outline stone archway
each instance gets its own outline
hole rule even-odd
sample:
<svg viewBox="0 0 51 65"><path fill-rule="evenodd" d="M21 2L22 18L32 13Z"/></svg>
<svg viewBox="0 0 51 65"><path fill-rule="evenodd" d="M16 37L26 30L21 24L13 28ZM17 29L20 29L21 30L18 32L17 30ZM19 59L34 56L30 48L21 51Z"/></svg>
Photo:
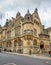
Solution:
<svg viewBox="0 0 51 65"><path fill-rule="evenodd" d="M29 52L30 56L32 53L32 51L30 49Z"/></svg>
<svg viewBox="0 0 51 65"><path fill-rule="evenodd" d="M42 40L40 43L40 49L44 49L44 42Z"/></svg>
<svg viewBox="0 0 51 65"><path fill-rule="evenodd" d="M40 49L43 49L44 48L44 44L40 44Z"/></svg>
<svg viewBox="0 0 51 65"><path fill-rule="evenodd" d="M14 48L15 48L17 44L17 40L14 40Z"/></svg>
<svg viewBox="0 0 51 65"><path fill-rule="evenodd" d="M45 52L44 43L42 40L40 43L40 53L44 53Z"/></svg>
<svg viewBox="0 0 51 65"><path fill-rule="evenodd" d="M37 41L35 38L33 41L33 54L38 52Z"/></svg>
<svg viewBox="0 0 51 65"><path fill-rule="evenodd" d="M7 42L6 45L6 47L9 47L9 42Z"/></svg>
<svg viewBox="0 0 51 65"><path fill-rule="evenodd" d="M18 39L18 47L19 47L17 52L19 53L23 53L23 41L20 39Z"/></svg>
<svg viewBox="0 0 51 65"><path fill-rule="evenodd" d="M37 46L37 40L35 38L33 41L33 47L36 46Z"/></svg>
<svg viewBox="0 0 51 65"><path fill-rule="evenodd" d="M9 46L11 49L12 44L10 40L9 42Z"/></svg>
<svg viewBox="0 0 51 65"><path fill-rule="evenodd" d="M2 47L2 43L0 43L0 47Z"/></svg>
<svg viewBox="0 0 51 65"><path fill-rule="evenodd" d="M23 46L23 41L20 39L18 39L18 46Z"/></svg>
<svg viewBox="0 0 51 65"><path fill-rule="evenodd" d="M17 40L14 40L14 52L16 52Z"/></svg>

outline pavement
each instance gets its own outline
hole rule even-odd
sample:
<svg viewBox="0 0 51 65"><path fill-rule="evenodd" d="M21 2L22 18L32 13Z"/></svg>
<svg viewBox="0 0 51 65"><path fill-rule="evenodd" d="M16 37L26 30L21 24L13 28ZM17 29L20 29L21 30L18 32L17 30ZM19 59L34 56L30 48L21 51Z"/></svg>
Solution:
<svg viewBox="0 0 51 65"><path fill-rule="evenodd" d="M41 60L40 56L36 55L30 55L24 54L20 54L8 52L1 52L0 55L0 65L51 65L51 59L50 61L47 57L47 59L43 59L43 57ZM41 55L41 57L42 57L42 56Z"/></svg>
<svg viewBox="0 0 51 65"><path fill-rule="evenodd" d="M51 60L51 57L41 54L34 54L30 55L26 54L15 53L11 52L5 52L9 54L19 55L26 56L34 58L44 59L47 60Z"/></svg>

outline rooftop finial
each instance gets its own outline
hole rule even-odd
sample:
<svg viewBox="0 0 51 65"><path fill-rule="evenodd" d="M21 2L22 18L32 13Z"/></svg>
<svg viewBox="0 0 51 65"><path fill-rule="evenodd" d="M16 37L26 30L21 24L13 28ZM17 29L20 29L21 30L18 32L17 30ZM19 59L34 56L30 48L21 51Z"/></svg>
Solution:
<svg viewBox="0 0 51 65"><path fill-rule="evenodd" d="M29 9L28 9L26 14L24 15L27 16L31 16L30 11L29 13Z"/></svg>
<svg viewBox="0 0 51 65"><path fill-rule="evenodd" d="M18 11L17 15L20 15L20 12Z"/></svg>
<svg viewBox="0 0 51 65"><path fill-rule="evenodd" d="M29 9L28 8L27 13L29 13Z"/></svg>
<svg viewBox="0 0 51 65"><path fill-rule="evenodd" d="M20 16L20 12L18 11L16 15L16 17L17 19L17 16Z"/></svg>
<svg viewBox="0 0 51 65"><path fill-rule="evenodd" d="M39 11L37 10L39 9L35 8L35 12Z"/></svg>

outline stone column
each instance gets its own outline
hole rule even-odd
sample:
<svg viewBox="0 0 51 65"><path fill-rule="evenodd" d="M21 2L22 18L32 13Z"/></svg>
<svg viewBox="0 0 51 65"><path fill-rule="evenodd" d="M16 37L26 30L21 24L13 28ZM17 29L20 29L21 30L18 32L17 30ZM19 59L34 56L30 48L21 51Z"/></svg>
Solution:
<svg viewBox="0 0 51 65"><path fill-rule="evenodd" d="M27 44L27 40L23 40L23 52L24 54L28 54L28 49Z"/></svg>

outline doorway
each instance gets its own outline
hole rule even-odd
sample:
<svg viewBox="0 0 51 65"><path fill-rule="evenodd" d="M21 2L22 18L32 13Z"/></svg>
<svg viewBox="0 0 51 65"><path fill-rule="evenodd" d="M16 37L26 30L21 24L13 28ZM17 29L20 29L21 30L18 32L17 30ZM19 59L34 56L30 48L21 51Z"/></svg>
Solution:
<svg viewBox="0 0 51 65"><path fill-rule="evenodd" d="M40 49L43 49L44 48L44 44L40 44Z"/></svg>

